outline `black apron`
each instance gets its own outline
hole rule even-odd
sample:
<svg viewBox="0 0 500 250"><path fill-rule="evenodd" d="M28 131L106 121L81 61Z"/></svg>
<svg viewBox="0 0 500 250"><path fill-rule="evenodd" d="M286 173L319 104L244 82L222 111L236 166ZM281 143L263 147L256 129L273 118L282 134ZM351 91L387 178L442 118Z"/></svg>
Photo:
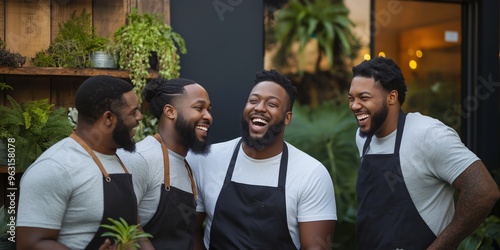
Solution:
<svg viewBox="0 0 500 250"><path fill-rule="evenodd" d="M364 250L393 250L397 249L412 250L425 249L437 238L419 214L411 198L403 178L400 162L399 150L405 122L406 114L400 112L394 150L394 154L373 154L365 155L373 136L368 137L364 145L357 180L358 211L357 222L357 248Z"/></svg>
<svg viewBox="0 0 500 250"><path fill-rule="evenodd" d="M105 224L111 225L113 223L107 219L111 218L118 221L121 216L129 225L137 225L137 203L132 181L132 177L124 165L118 157L118 159L125 172L124 174L108 174L100 161L90 147L74 132L69 136L76 141L88 152L102 172L103 176L103 195L104 201L103 214L100 225ZM114 243L114 239L107 237L101 237L102 234L111 230L103 228L99 226L99 227L93 238L87 246L86 249L93 250L98 249L104 242L106 238L108 238Z"/></svg>
<svg viewBox="0 0 500 250"><path fill-rule="evenodd" d="M163 155L164 167L164 183L162 184L160 200L157 210L154 215L147 224L143 226L144 231L154 236L151 241L155 249L179 249L186 250L194 248L194 233L196 225L196 214L195 210L196 204L196 188L191 169L184 159L185 164L191 183L193 194L184 191L170 185L170 174L168 150L166 146L163 142L159 134L155 134L155 138L161 143Z"/></svg>
<svg viewBox="0 0 500 250"><path fill-rule="evenodd" d="M288 157L288 152L286 143L283 144L283 150L280 165L278 187L260 186L251 185L233 182L231 181L235 164L241 143L240 139L233 153L224 182L223 186L218 198L215 209L214 218L210 230L210 249L297 249L293 242L288 229L287 218L285 188Z"/></svg>

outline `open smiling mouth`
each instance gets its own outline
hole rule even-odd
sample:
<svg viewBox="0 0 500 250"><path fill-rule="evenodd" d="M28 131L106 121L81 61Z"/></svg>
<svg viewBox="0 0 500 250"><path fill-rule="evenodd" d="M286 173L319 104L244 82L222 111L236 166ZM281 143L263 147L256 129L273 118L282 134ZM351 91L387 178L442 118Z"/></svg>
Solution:
<svg viewBox="0 0 500 250"><path fill-rule="evenodd" d="M358 115L357 117L358 121L362 122L363 121L364 121L369 118L369 115L365 114L361 114L363 115Z"/></svg>
<svg viewBox="0 0 500 250"><path fill-rule="evenodd" d="M264 120L260 118L256 118L252 119L252 121L253 125L258 126L266 126L268 124L267 121Z"/></svg>
<svg viewBox="0 0 500 250"><path fill-rule="evenodd" d="M201 131L207 132L208 131L208 127L202 126L196 126L196 129L203 130Z"/></svg>

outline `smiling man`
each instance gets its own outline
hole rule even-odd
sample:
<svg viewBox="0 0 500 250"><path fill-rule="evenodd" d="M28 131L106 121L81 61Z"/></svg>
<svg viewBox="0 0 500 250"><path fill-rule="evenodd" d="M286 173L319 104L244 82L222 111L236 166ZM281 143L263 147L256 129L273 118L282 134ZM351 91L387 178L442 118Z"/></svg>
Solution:
<svg viewBox="0 0 500 250"><path fill-rule="evenodd" d="M356 141L361 158L357 181L358 208L357 225L357 237L358 249L374 250L381 249L454 249L467 236L475 230L489 213L499 196L498 187L480 159L462 143L456 131L437 120L419 113L403 113L401 108L404 103L407 89L403 75L393 60L382 57L376 57L354 67L349 93L350 107L359 125ZM454 191L459 191L458 202L454 207Z"/></svg>
<svg viewBox="0 0 500 250"><path fill-rule="evenodd" d="M148 83L143 91L143 98L148 102L152 113L159 121L157 135L149 136L137 143L136 153L132 154L121 151L119 153L122 159L130 164L130 170L134 176L148 181L144 182L138 181L134 183L139 199L139 216L145 232L153 235L151 241L156 249L194 249L194 233L196 222L195 206L196 188L190 167L184 158L189 150L197 154L206 154L209 150L208 130L212 122L211 109L211 103L207 91L200 85L193 80L180 78L167 80L163 78L155 78Z"/></svg>
<svg viewBox="0 0 500 250"><path fill-rule="evenodd" d="M77 126L72 134L46 150L26 171L21 179L17 229L17 249L97 249L105 243L105 238L101 236L106 230L99 225L109 224L108 217L117 220L122 218L132 225L137 224L137 205L131 177L125 164L115 155L118 147L132 152L135 148L132 131L142 118L137 97L131 84L121 79L109 76L94 76L89 78L78 88L75 98L75 105L78 111Z"/></svg>
<svg viewBox="0 0 500 250"><path fill-rule="evenodd" d="M292 108L296 94L296 89L288 79L274 70L260 72L256 75L255 84L247 100L242 117L242 137L225 142L212 145L210 154L201 156L189 153L187 159L193 167L199 191L197 208L198 216L198 224L197 229L201 229L205 218L206 222L203 243L201 238L202 232L196 233L198 249L330 249L335 222L337 218L333 184L329 173L320 162L284 141L284 129L292 121Z"/></svg>

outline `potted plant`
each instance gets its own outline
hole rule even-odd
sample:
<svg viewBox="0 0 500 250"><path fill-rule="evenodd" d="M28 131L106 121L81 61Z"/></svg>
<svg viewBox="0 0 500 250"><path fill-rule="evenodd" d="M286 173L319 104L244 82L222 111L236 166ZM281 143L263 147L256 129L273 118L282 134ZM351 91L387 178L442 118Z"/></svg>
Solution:
<svg viewBox="0 0 500 250"><path fill-rule="evenodd" d="M12 52L6 48L6 44L0 39L0 67L22 67L26 61L26 57L21 55L21 54L16 52Z"/></svg>
<svg viewBox="0 0 500 250"><path fill-rule="evenodd" d="M109 39L107 39L96 34L95 28L92 24L92 15L83 9L78 16L75 10L68 21L59 24L59 31L53 43L46 49L39 51L32 60L34 65L40 67L59 67L82 68L91 66L90 59L92 53L96 51L105 49Z"/></svg>
<svg viewBox="0 0 500 250"><path fill-rule="evenodd" d="M139 230L138 225L130 225L121 217L119 221L111 218L107 219L113 224L111 225L104 224L100 226L107 229L111 231L106 232L101 235L103 237L110 237L114 238L114 243L118 250L129 250L133 249L135 250L140 248L138 241L144 238L148 238L153 237L151 234L143 232Z"/></svg>
<svg viewBox="0 0 500 250"><path fill-rule="evenodd" d="M148 69L150 68L149 60L152 54L156 54L158 59L158 66L155 68L162 77L169 79L178 77L180 68L178 52L182 53L186 53L186 47L183 39L178 33L174 32L170 26L164 22L161 14L153 14L149 13L139 14L136 7L127 16L127 20L126 24L117 29L114 34L116 49L119 55L119 67L129 71L129 76L136 92L140 98L140 92L146 84L146 80L149 75Z"/></svg>
<svg viewBox="0 0 500 250"><path fill-rule="evenodd" d="M70 135L73 125L69 122L66 109L64 108L53 109L54 104L50 104L48 99L43 99L18 103L10 96L6 96L10 103L10 107L6 106L0 106L0 139L5 143L8 138L15 138L16 154L21 157L16 157L16 171L22 171L26 168L39 157L41 153L60 140Z"/></svg>

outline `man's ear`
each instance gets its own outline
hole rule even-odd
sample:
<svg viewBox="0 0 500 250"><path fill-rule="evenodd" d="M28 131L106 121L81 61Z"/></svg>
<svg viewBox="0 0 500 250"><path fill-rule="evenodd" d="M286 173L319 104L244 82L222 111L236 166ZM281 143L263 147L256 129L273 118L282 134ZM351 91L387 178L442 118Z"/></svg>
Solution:
<svg viewBox="0 0 500 250"><path fill-rule="evenodd" d="M285 114L285 118L284 122L285 126L286 126L290 124L292 119L292 113L293 112L289 111Z"/></svg>
<svg viewBox="0 0 500 250"><path fill-rule="evenodd" d="M116 119L115 113L114 115L111 111L105 111L102 116L104 121L104 124L107 126L112 126Z"/></svg>
<svg viewBox="0 0 500 250"><path fill-rule="evenodd" d="M163 108L163 115L165 116L169 119L175 119L176 115L177 111L176 113L175 107L170 104L166 104Z"/></svg>
<svg viewBox="0 0 500 250"><path fill-rule="evenodd" d="M392 92L391 90L387 96L387 103L390 105L394 105L398 103L398 91L396 90L392 90Z"/></svg>

